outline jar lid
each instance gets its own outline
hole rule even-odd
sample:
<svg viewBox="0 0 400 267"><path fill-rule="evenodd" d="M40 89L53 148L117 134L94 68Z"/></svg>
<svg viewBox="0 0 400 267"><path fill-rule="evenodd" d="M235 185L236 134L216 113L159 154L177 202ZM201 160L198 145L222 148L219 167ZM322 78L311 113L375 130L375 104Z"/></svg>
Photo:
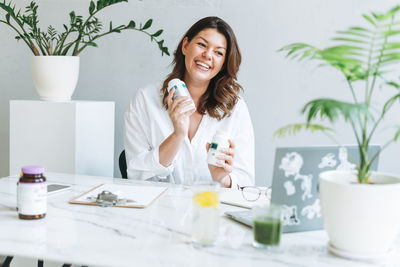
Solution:
<svg viewBox="0 0 400 267"><path fill-rule="evenodd" d="M43 174L45 170L45 168L41 166L26 166L22 167L21 171L23 172L21 173L35 175L39 174Z"/></svg>

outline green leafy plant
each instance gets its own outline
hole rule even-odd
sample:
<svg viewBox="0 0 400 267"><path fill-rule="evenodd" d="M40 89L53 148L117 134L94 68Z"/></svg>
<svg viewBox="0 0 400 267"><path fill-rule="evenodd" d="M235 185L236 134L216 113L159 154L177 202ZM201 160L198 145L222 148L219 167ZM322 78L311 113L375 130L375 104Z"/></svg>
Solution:
<svg viewBox="0 0 400 267"><path fill-rule="evenodd" d="M400 137L400 126L395 127L393 137L385 143L380 151L369 157L368 152L368 147L374 134L384 118L393 105L400 100L400 83L387 79L387 74L399 69L400 55L400 22L397 18L400 6L396 6L385 13L380 14L372 12L368 15L364 13L363 17L366 21L367 27L351 27L343 31L338 31L336 36L332 39L336 45L324 49L320 49L311 45L303 43L293 43L278 50L285 52L287 58L300 60L315 60L320 62L320 66L330 66L340 71L344 76L351 93L352 101L348 102L325 98L312 100L305 105L301 112L306 115L306 122L288 125L279 129L274 133L274 137L281 137L290 134L295 134L301 130L321 131L336 141L333 129L319 123L327 120L332 124L342 118L350 125L358 144L360 161L357 165L359 183L369 183L370 169L371 165L381 152ZM394 94L381 106L377 106L372 102L378 82L386 86L394 89ZM361 87L361 92L357 91Z"/></svg>
<svg viewBox="0 0 400 267"><path fill-rule="evenodd" d="M23 13L15 8L11 1L8 3L4 0L0 4L0 8L6 12L3 20L0 16L0 23L4 23L13 29L17 34L16 39L24 41L28 46L35 56L44 55L49 55L66 56L69 52L74 56L78 56L87 46L97 47L96 41L100 38L113 33L120 33L125 30L133 30L141 32L149 36L151 40L156 42L162 54L170 55L167 47L164 46L164 40L158 40L158 37L162 34L163 30L159 30L152 34L147 31L152 26L152 19L149 19L144 25L140 24L138 25L131 19L127 25L121 25L114 27L110 21L106 30L102 32L103 28L103 24L96 16L97 13L109 6L123 2L128 2L128 0L99 0L96 2L90 0L88 17L85 19L73 11L69 13L70 25L63 24L64 31L60 34L54 27L49 26L46 31L42 31L37 23L39 23L37 11L38 5L33 1L26 7Z"/></svg>

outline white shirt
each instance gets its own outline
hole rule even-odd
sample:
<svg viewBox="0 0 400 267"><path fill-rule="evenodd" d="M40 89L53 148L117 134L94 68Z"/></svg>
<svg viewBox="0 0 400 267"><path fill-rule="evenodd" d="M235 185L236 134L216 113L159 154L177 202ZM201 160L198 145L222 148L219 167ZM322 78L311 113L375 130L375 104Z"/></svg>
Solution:
<svg viewBox="0 0 400 267"><path fill-rule="evenodd" d="M159 145L174 132L174 127L166 109L162 106L161 83L138 90L124 116L125 122L124 141L127 163L127 170L128 178L146 180L151 178L156 180L189 185L196 181L203 180L208 181L212 180L211 174L208 168L207 159L206 143L212 141L213 136L218 129L228 133L230 138L235 144L235 152L233 170L230 174L232 181L232 188L247 185L254 185L254 137L253 128L246 103L240 98L232 111L231 115L219 121L205 114L202 119L196 133L191 142L187 136L181 145L171 165L166 168L159 163Z"/></svg>

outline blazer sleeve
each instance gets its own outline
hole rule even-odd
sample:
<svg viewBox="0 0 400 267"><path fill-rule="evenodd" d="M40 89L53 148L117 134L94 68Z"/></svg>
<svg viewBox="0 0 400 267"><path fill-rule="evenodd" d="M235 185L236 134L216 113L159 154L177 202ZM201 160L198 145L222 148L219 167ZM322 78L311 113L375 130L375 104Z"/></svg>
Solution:
<svg viewBox="0 0 400 267"><path fill-rule="evenodd" d="M142 90L139 90L137 94L130 104L128 109L124 115L124 142L127 164L127 174L129 179L137 179L144 180L156 177L163 179L173 172L173 165L165 167L159 163L159 143L157 146L153 147L149 140L151 140L151 133L148 125L149 118L147 110L146 99Z"/></svg>
<svg viewBox="0 0 400 267"><path fill-rule="evenodd" d="M232 181L232 188L236 188L239 186L243 186L254 185L255 181L255 166L254 159L255 155L254 132L252 123L248 109L246 103L242 99L236 104L238 105L237 110L235 125L233 132L232 140L235 142L235 146L234 168L230 174Z"/></svg>

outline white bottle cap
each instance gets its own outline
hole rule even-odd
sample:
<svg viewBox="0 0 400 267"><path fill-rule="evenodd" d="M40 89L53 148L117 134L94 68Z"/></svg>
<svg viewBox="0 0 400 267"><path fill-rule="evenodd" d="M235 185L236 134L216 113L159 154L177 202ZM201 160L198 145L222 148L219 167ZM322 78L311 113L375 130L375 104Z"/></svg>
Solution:
<svg viewBox="0 0 400 267"><path fill-rule="evenodd" d="M217 130L215 134L215 136L219 135L217 136L222 136L226 138L229 138L229 134L226 132L221 130Z"/></svg>
<svg viewBox="0 0 400 267"><path fill-rule="evenodd" d="M175 86L179 87L182 84L186 84L183 81L177 78L173 78L175 79L170 80L168 84L168 92ZM186 85L185 86L186 88Z"/></svg>

